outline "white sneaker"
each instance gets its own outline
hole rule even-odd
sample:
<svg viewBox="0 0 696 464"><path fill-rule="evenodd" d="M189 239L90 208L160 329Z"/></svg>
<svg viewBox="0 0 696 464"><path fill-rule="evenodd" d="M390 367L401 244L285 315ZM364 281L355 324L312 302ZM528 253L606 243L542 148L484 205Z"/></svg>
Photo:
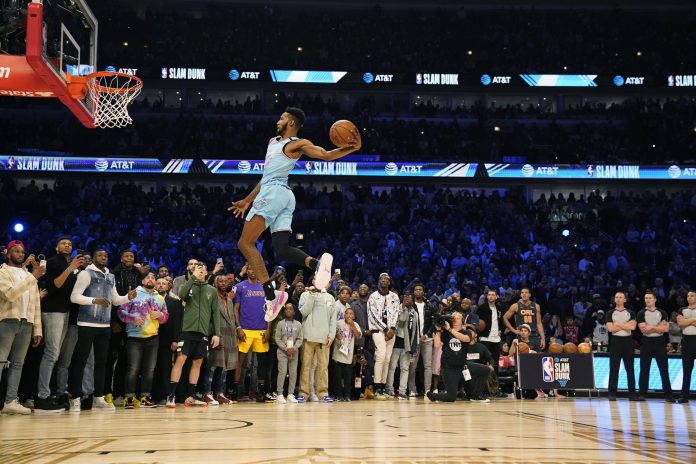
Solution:
<svg viewBox="0 0 696 464"><path fill-rule="evenodd" d="M287 292L283 292L276 290L275 293L276 297L273 301L267 300L265 302L265 313L264 318L267 322L271 322L277 317L281 310L284 306L288 299L288 295Z"/></svg>
<svg viewBox="0 0 696 464"><path fill-rule="evenodd" d="M32 410L23 406L19 403L18 399L15 399L9 403L5 403L2 412L2 414L8 415L12 415L16 414L21 415L27 415L31 414Z"/></svg>
<svg viewBox="0 0 696 464"><path fill-rule="evenodd" d="M210 406L218 406L219 404L219 402L214 398L212 394L205 394L202 400Z"/></svg>
<svg viewBox="0 0 696 464"><path fill-rule="evenodd" d="M294 395L292 394L288 394L287 397L287 402L290 403L298 403L298 401Z"/></svg>
<svg viewBox="0 0 696 464"><path fill-rule="evenodd" d="M412 391L408 394L409 398L417 398L417 396L416 392Z"/></svg>
<svg viewBox="0 0 696 464"><path fill-rule="evenodd" d="M315 287L318 289L326 289L326 288L330 281L332 276L331 268L333 263L333 257L330 253L325 253L320 257L315 274Z"/></svg>
<svg viewBox="0 0 696 464"><path fill-rule="evenodd" d="M316 393L312 393L309 398L309 401L312 402L319 402L319 399Z"/></svg>
<svg viewBox="0 0 696 464"><path fill-rule="evenodd" d="M72 413L80 413L81 409L81 402L80 398L76 398L69 400L69 412ZM95 404L93 404L94 408Z"/></svg>
<svg viewBox="0 0 696 464"><path fill-rule="evenodd" d="M275 402L278 404L286 404L287 402L283 395L277 395Z"/></svg>
<svg viewBox="0 0 696 464"><path fill-rule="evenodd" d="M106 402L104 396L98 397L95 396L93 400L93 404L92 408L95 409L101 409L107 411L115 411L116 409L114 405L114 404Z"/></svg>

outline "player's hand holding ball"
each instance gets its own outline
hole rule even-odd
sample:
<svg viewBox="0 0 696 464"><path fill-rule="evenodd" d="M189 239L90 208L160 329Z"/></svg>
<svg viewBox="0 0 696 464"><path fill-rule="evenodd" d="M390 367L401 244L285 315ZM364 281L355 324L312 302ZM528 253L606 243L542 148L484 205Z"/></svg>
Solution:
<svg viewBox="0 0 696 464"><path fill-rule="evenodd" d="M336 146L342 148L350 147L358 151L362 146L361 136L358 130L354 124L347 120L338 120L331 126L329 135L332 143Z"/></svg>

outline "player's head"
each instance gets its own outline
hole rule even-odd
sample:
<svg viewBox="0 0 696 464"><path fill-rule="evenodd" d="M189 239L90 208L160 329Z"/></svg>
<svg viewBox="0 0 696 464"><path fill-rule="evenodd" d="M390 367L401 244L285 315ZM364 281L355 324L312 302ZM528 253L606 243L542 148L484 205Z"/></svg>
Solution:
<svg viewBox="0 0 696 464"><path fill-rule="evenodd" d="M305 114L302 109L294 107L287 107L284 113L280 117L277 123L277 135L285 137L297 134L304 123L305 119Z"/></svg>

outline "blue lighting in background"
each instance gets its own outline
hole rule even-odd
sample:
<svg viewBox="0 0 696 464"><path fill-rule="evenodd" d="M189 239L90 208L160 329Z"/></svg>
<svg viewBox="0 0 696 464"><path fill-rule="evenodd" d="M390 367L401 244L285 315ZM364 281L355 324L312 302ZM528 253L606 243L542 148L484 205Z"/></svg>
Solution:
<svg viewBox="0 0 696 464"><path fill-rule="evenodd" d="M568 229L564 229L562 232L562 235L565 237L569 237L570 235L570 231Z"/></svg>

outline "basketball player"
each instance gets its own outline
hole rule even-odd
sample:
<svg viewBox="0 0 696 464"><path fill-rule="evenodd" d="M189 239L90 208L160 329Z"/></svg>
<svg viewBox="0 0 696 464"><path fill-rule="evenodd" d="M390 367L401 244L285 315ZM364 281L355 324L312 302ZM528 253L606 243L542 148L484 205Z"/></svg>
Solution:
<svg viewBox="0 0 696 464"><path fill-rule="evenodd" d="M239 219L250 207L238 244L239 249L254 270L263 286L266 302L267 320L271 320L280 311L287 299L287 293L275 291L270 280L263 258L256 246L256 241L266 228L270 227L273 246L279 259L302 265L316 271L317 285L322 288L330 281L333 257L325 252L319 260L309 256L300 249L289 246L292 217L295 206L295 198L288 184L288 175L302 155L326 161L333 161L360 149L361 139L359 132L355 129L348 146L328 151L305 139L299 139L297 135L305 120L305 113L300 108L288 107L276 123L277 135L269 141L262 179L246 198L233 202L228 209Z"/></svg>
<svg viewBox="0 0 696 464"><path fill-rule="evenodd" d="M545 347L545 335L541 319L540 305L531 301L531 291L527 288L522 288L520 294L521 299L516 303L512 304L503 317L503 321L507 328L516 335L520 335L518 328L524 324L528 324L532 332L530 338L534 341L538 341L539 349L543 351ZM510 318L514 315L515 319L515 328L510 322Z"/></svg>

